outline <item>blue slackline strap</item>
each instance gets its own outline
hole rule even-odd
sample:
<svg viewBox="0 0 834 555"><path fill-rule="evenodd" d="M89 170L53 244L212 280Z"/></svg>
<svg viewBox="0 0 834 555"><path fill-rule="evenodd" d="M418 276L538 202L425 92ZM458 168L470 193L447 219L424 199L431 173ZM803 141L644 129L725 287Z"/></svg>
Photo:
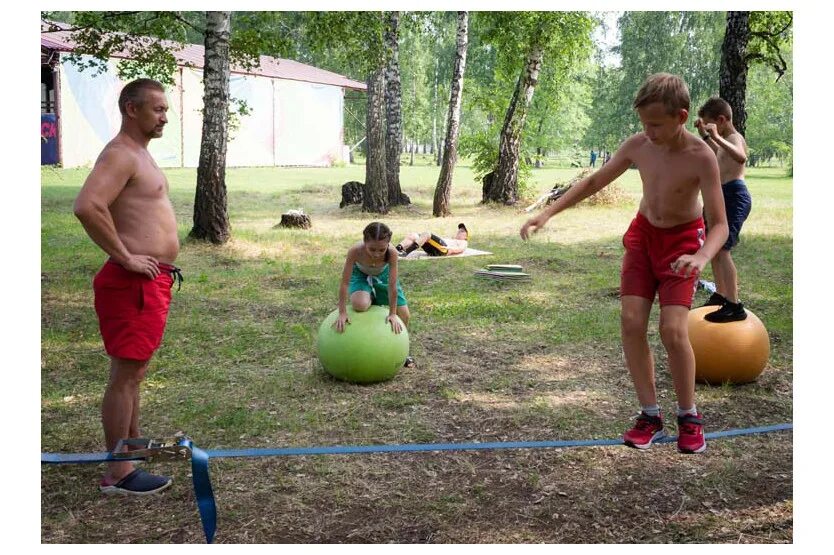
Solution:
<svg viewBox="0 0 834 555"><path fill-rule="evenodd" d="M224 458L270 456L332 455L343 454L442 451L541 448L562 448L623 445L622 439L601 439L597 440L570 440L511 442L455 443L353 446L334 446L298 448L219 450L208 450L210 458ZM743 435L747 435L792 429L792 424L781 424L770 426L708 433L704 435L706 439ZM676 441L677 436L668 436L656 442L665 443Z"/></svg>
<svg viewBox="0 0 834 555"><path fill-rule="evenodd" d="M216 505L210 480L208 466L209 458L216 458L316 455L404 452L538 448L558 448L623 445L622 439L572 440L517 442L460 443L379 445L359 446L339 446L300 448L217 450L205 451L194 446L190 439L183 439L182 444L187 445L191 450L193 484L198 507L207 543L212 543L216 529ZM106 462L114 460L110 453L81 453L75 454L41 453L41 464L70 464ZM792 422L767 426L706 433L705 439L716 439L726 437L760 434L793 429ZM669 443L677 440L677 436L668 436L656 441L660 443ZM133 460L121 458L118 460Z"/></svg>
<svg viewBox="0 0 834 555"><path fill-rule="evenodd" d="M187 440L187 444L191 449L191 456L193 483L196 501L207 543L212 543L216 529L216 505L210 480L208 464L209 462L209 456L206 452L199 448L194 446L191 440Z"/></svg>
<svg viewBox="0 0 834 555"><path fill-rule="evenodd" d="M622 439L601 439L599 440L573 440L517 442L455 443L422 444L330 446L299 448L269 448L226 450L206 450L208 458L222 458L276 456L324 455L371 453L470 450L534 448L557 448L622 445ZM108 462L115 459L107 452L98 453L41 453L42 464L72 464ZM705 433L705 439L716 439L724 437L759 434L793 429L791 422L767 426ZM667 436L656 443L667 443L676 441L676 436ZM120 458L119 460L142 460L140 459Z"/></svg>

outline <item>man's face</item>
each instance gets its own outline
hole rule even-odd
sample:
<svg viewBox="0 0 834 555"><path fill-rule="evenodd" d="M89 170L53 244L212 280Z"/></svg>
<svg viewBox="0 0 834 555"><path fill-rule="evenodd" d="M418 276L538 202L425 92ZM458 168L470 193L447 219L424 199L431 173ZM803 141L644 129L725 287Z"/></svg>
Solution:
<svg viewBox="0 0 834 555"><path fill-rule="evenodd" d="M151 89L147 89L143 91L143 100L139 105L128 103L128 114L132 116L143 133L150 138L158 138L162 136L164 127L168 122L167 117L168 105L164 93L160 91Z"/></svg>
<svg viewBox="0 0 834 555"><path fill-rule="evenodd" d="M637 108L638 115L644 130L645 135L655 144L661 145L669 143L679 132L681 127L685 122L688 116L687 110L683 109L673 114L669 114L664 105L658 102L656 102Z"/></svg>

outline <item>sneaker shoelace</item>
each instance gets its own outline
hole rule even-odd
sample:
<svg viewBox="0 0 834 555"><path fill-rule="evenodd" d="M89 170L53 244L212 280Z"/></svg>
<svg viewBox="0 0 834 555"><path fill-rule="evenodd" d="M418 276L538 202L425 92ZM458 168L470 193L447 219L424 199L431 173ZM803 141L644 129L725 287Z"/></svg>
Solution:
<svg viewBox="0 0 834 555"><path fill-rule="evenodd" d="M699 425L692 423L685 423L680 425L680 432L689 435L694 435L698 434L701 429Z"/></svg>
<svg viewBox="0 0 834 555"><path fill-rule="evenodd" d="M638 416L634 426L636 429L641 431L650 429L656 425L656 421L650 416L642 414Z"/></svg>
<svg viewBox="0 0 834 555"><path fill-rule="evenodd" d="M702 423L701 419L690 415L686 416L679 423L679 433L684 434L690 435L694 435L699 434L702 430Z"/></svg>

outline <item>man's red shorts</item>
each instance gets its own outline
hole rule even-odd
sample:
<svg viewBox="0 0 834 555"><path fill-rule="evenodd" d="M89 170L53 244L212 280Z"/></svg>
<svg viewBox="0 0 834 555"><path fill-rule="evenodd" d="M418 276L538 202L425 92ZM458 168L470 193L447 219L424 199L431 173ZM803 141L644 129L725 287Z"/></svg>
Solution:
<svg viewBox="0 0 834 555"><path fill-rule="evenodd" d="M683 254L694 254L702 247L705 237L704 223L702 218L670 228L659 228L654 226L639 212L631 223L623 238L625 253L621 273L620 295L634 295L654 300L655 295L659 295L660 305L676 305L691 306L699 275L684 276L674 272L670 265Z"/></svg>
<svg viewBox="0 0 834 555"><path fill-rule="evenodd" d="M115 262L108 260L94 278L93 285L95 300L95 309L99 319L99 326L107 354L114 357L141 361L150 359L154 352L159 347L163 335L171 299L171 288L175 279L170 272L173 267L160 263L160 273L154 281L141 274L129 271Z"/></svg>

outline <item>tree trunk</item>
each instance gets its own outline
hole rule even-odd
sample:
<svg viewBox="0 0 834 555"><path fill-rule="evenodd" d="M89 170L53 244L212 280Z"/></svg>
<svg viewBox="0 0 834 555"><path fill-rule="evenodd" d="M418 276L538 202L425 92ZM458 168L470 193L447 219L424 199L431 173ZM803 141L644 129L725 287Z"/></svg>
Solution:
<svg viewBox="0 0 834 555"><path fill-rule="evenodd" d="M468 11L458 11L457 44L453 74L450 89L450 98L448 115L446 127L447 128L440 172L433 200L433 216L448 216L450 212L450 198L452 179L457 159L457 145L459 132L462 97L463 77L466 63L468 35Z"/></svg>
<svg viewBox="0 0 834 555"><path fill-rule="evenodd" d="M747 48L750 36L750 12L730 11L727 14L727 24L721 54L719 84L719 95L731 105L734 127L744 136L746 127L746 85L748 69Z"/></svg>
<svg viewBox="0 0 834 555"><path fill-rule="evenodd" d="M435 62L433 98L432 117L432 154L436 152L436 148L438 139L437 132L437 122L438 98L437 100L438 92L438 69L439 63L436 58Z"/></svg>
<svg viewBox="0 0 834 555"><path fill-rule="evenodd" d="M544 151L543 147L540 146L536 148L536 155L534 163L536 168L543 168L543 163ZM541 140L543 129L544 129L545 117L542 117L539 122L537 133L539 140Z"/></svg>
<svg viewBox="0 0 834 555"><path fill-rule="evenodd" d="M518 173L520 146L523 129L529 105L532 99L542 62L543 56L543 48L535 44L528 55L526 64L519 77L515 91L506 115L500 138L498 162L491 188L483 198L483 202L492 201L511 205L516 203L518 199Z"/></svg>
<svg viewBox="0 0 834 555"><path fill-rule="evenodd" d="M386 137L385 114L384 91L385 87L384 68L379 68L368 77L367 92L368 101L366 127L368 152L366 162L366 169L362 209L363 211L384 214L388 212L388 193L386 163Z"/></svg>
<svg viewBox="0 0 834 555"><path fill-rule="evenodd" d="M400 156L402 152L402 118L401 83L398 56L399 11L389 12L384 38L388 61L385 74L385 97L387 121L386 154L388 201L389 206L406 205L411 203L409 197L402 192L399 178L400 168Z"/></svg>
<svg viewBox="0 0 834 555"><path fill-rule="evenodd" d="M414 166L415 138L417 134L416 123L416 118L412 118L413 121L412 126L412 133L409 139L410 166ZM411 80L412 84L412 106L417 106L417 102L416 83L418 79L414 78Z"/></svg>
<svg viewBox="0 0 834 555"><path fill-rule="evenodd" d="M214 244L223 244L231 237L227 206L225 175L229 111L229 86L230 76L229 45L231 12L206 12L205 55L203 75L204 85L203 120L202 134L193 217L193 227L189 235L197 239L209 241Z"/></svg>

